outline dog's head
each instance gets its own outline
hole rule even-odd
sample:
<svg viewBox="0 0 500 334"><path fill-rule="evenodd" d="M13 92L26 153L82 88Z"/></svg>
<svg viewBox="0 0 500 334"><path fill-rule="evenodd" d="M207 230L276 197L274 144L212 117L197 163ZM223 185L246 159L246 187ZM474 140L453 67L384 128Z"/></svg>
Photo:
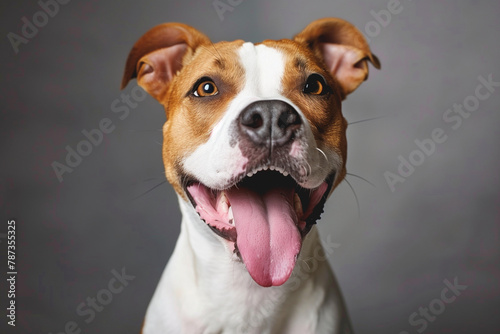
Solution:
<svg viewBox="0 0 500 334"><path fill-rule="evenodd" d="M291 274L304 237L322 213L325 200L344 177L347 149L345 132L347 125L341 111L341 101L368 77L368 60L378 69L379 64L362 35L354 26L344 20L329 18L313 22L291 40L267 40L257 45L240 41L212 43L204 34L189 26L177 23L167 23L153 28L136 42L127 60L122 88L133 78L166 108L167 120L163 128L163 158L167 178L181 197L192 204L202 219L243 261L254 280L262 286L282 285Z"/></svg>

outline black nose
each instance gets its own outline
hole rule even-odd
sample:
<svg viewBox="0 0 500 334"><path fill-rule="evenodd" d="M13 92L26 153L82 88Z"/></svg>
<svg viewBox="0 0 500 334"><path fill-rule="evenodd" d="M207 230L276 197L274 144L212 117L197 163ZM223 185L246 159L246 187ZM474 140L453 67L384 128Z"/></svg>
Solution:
<svg viewBox="0 0 500 334"><path fill-rule="evenodd" d="M273 147L282 146L291 140L296 129L300 127L302 122L300 116L292 106L285 102L277 100L256 101L249 105L240 113L239 120L239 128L241 133L249 137L255 144Z"/></svg>

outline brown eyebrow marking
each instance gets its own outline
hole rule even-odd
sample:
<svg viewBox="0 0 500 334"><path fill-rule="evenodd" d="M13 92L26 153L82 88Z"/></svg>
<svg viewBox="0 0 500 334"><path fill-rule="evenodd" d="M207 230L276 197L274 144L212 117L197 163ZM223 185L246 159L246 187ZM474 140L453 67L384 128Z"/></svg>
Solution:
<svg viewBox="0 0 500 334"><path fill-rule="evenodd" d="M306 61L302 58L296 58L295 61L295 67L296 67L301 71L305 71L307 66L306 63Z"/></svg>
<svg viewBox="0 0 500 334"><path fill-rule="evenodd" d="M212 55L214 58L213 65L218 67L221 69L225 69L225 64L223 60L221 55L213 43L211 41L211 45L214 50L215 50L216 54L215 55L212 51L211 53L211 49L205 46L201 46L201 48L202 48Z"/></svg>
<svg viewBox="0 0 500 334"><path fill-rule="evenodd" d="M226 69L225 68L225 63L219 58L215 58L217 59L214 59L213 65L216 66L222 70Z"/></svg>

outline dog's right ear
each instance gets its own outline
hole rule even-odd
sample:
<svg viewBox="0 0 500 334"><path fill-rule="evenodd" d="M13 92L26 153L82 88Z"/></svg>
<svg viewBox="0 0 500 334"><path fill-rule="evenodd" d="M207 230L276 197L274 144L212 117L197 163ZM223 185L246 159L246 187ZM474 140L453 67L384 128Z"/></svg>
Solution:
<svg viewBox="0 0 500 334"><path fill-rule="evenodd" d="M327 70L334 76L339 83L342 89L342 99L355 90L368 76L368 61L372 63L376 69L380 69L380 62L376 56L371 53L368 43L359 30L352 24L344 20L337 18L325 18L314 21L307 26L304 30L294 37L294 40L305 45L314 52L319 59L323 60Z"/></svg>
<svg viewBox="0 0 500 334"><path fill-rule="evenodd" d="M189 60L193 56L195 49L201 45L210 44L210 41L208 37L194 28L181 23L166 23L158 26L151 29L142 36L134 45L127 59L124 74L121 85L121 89L125 88L129 81L134 78L137 78L138 84L148 92L148 93L161 102L162 96L165 93L169 83L176 74Z"/></svg>

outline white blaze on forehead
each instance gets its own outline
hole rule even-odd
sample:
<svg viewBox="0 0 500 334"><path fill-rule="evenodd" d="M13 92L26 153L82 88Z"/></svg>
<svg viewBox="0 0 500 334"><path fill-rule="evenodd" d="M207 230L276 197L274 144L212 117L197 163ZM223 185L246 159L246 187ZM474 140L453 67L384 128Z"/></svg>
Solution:
<svg viewBox="0 0 500 334"><path fill-rule="evenodd" d="M248 41L242 45L238 51L239 57L245 73L245 84L241 94L244 95L250 95L261 98L270 97L277 97L281 95L282 87L282 78L285 66L285 59L282 53L278 50L261 44L256 46Z"/></svg>

